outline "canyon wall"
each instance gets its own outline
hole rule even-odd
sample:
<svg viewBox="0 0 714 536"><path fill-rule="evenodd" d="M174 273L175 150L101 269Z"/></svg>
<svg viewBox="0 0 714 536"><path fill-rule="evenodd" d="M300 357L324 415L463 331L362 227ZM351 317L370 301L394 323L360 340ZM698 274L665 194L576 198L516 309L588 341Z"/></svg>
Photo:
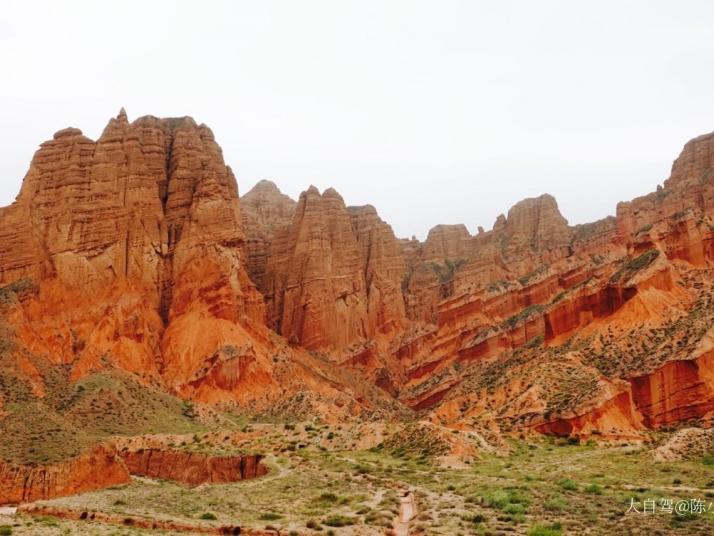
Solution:
<svg viewBox="0 0 714 536"><path fill-rule="evenodd" d="M19 465L0 461L0 504L29 502L80 493L130 482L129 472L123 463L117 458L113 449L103 444L78 457L46 466Z"/></svg>
<svg viewBox="0 0 714 536"><path fill-rule="evenodd" d="M570 227L549 194L521 201L496 219L492 229L470 233L465 225L434 226L424 241L398 239L372 206L348 207L336 190L309 188L295 202L266 180L239 199L236 181L208 127L187 118L144 117L130 123L123 110L94 142L72 127L58 132L36 152L16 202L0 210L0 288L32 287L22 300L3 309L3 319L24 351L14 353L26 365L29 354L69 367L73 381L104 367L118 367L185 398L254 410L310 403L329 415L331 403L346 396L340 416L398 408L420 412L443 424L578 434L609 427L625 433L710 417L713 397L704 354L694 352L710 319L714 250L714 135L702 136L686 144L667 181L653 193L618 205L615 217ZM559 382L568 370L572 384Z"/></svg>
<svg viewBox="0 0 714 536"><path fill-rule="evenodd" d="M131 474L176 481L193 486L209 483L226 483L255 478L267 474L267 469L261 462L262 456L258 455L224 456L212 456L207 454L177 450L147 448L136 450L120 451L119 455L126 465Z"/></svg>

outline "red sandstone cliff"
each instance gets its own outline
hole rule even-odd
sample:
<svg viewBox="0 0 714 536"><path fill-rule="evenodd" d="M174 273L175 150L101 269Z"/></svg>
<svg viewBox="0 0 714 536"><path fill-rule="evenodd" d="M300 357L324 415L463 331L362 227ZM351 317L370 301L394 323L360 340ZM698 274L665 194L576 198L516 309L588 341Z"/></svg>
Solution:
<svg viewBox="0 0 714 536"><path fill-rule="evenodd" d="M291 223L297 203L287 195L282 194L276 185L272 181L262 180L240 198L241 206L242 224L246 237L245 244L247 269L252 280L259 288L263 288L263 280L270 251L270 246L277 231Z"/></svg>
<svg viewBox="0 0 714 536"><path fill-rule="evenodd" d="M113 449L101 445L76 458L45 466L41 465L35 466L17 465L0 461L0 504L28 502L55 497L75 494L130 482L129 473L123 463L116 457Z"/></svg>
<svg viewBox="0 0 714 536"><path fill-rule="evenodd" d="M208 127L187 117L163 119L148 116L129 122L124 111L110 121L96 143L72 127L59 132L36 152L15 203L0 210L0 289L28 282L37 290L3 314L21 351L14 352L15 359L27 361L27 355L70 367L72 381L107 367L117 367L135 374L140 381L160 385L182 396L206 402L237 402L258 410L285 401L304 391L312 391L317 399L343 397L346 390L340 382L320 382L343 374L299 349L292 350L265 326L265 304L249 274L260 270L255 248L246 243L236 181ZM292 219L291 202L263 182L246 196L251 239L268 237L281 218ZM347 255L336 252L348 273L351 263L357 275L354 284L362 286L356 241ZM359 384L348 389L364 402L350 401L344 409L370 405ZM344 236L352 236L351 220L342 206L342 221ZM333 291L342 294L342 279L336 277ZM43 380L38 372L34 379L41 397ZM366 323L367 305L358 308Z"/></svg>
<svg viewBox="0 0 714 536"><path fill-rule="evenodd" d="M401 287L405 266L401 249L391 227L381 220L372 206L346 208L340 195L330 188L321 194L315 187L302 193L291 224L276 231L261 288L266 299L269 325L291 342L309 349L328 349L340 351L354 344L360 344L377 335L391 333L402 327L405 315Z"/></svg>
<svg viewBox="0 0 714 536"><path fill-rule="evenodd" d="M210 456L205 454L171 450L149 448L131 451L121 451L119 454L131 474L177 481L193 486L208 483L227 483L254 478L267 474L267 469L261 462L261 456L257 455L231 456Z"/></svg>
<svg viewBox="0 0 714 536"><path fill-rule="evenodd" d="M252 409L281 407L308 399L323 410L343 392L349 392L343 415L404 404L441 422L460 426L487 425L503 430L539 430L548 433L634 435L644 427L668 426L686 419L710 419L714 389L708 373L707 334L711 320L714 247L714 134L691 140L673 166L671 176L656 192L617 206L617 215L588 225L569 226L549 194L517 203L488 230L471 235L464 225L434 227L425 242L398 239L372 206L348 208L337 191L308 188L296 204L269 182L261 182L240 201L235 180L208 128L189 119L142 118L130 123L122 111L94 143L75 129L60 131L36 153L16 203L0 211L0 287L32 279L35 290L3 313L23 351L14 353L18 366L33 381L36 396L43 396L42 376L28 354L70 366L73 380L106 366L116 366L185 397L210 402L238 402Z"/></svg>

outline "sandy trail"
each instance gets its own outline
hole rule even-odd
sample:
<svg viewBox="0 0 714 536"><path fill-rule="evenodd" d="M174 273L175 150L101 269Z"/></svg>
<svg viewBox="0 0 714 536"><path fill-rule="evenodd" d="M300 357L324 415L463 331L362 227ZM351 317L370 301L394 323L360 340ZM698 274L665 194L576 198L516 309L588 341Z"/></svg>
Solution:
<svg viewBox="0 0 714 536"><path fill-rule="evenodd" d="M415 498L412 492L409 491L404 493L400 499L400 510L399 514L393 523L395 535L398 536L409 536L409 531L410 521L417 515L417 507Z"/></svg>

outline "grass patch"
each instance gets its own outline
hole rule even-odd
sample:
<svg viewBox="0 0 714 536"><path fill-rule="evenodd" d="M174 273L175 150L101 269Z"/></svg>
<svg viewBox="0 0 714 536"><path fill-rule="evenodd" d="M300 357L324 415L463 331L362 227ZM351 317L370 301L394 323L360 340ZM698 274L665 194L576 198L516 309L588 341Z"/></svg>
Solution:
<svg viewBox="0 0 714 536"><path fill-rule="evenodd" d="M327 526L334 527L341 527L350 526L356 524L356 519L354 518L342 515L331 515L323 520L323 524Z"/></svg>
<svg viewBox="0 0 714 536"><path fill-rule="evenodd" d="M592 483L587 485L584 489L585 493L591 494L602 495L603 493L603 487L595 483Z"/></svg>
<svg viewBox="0 0 714 536"><path fill-rule="evenodd" d="M569 479L563 479L558 482L558 485L563 489L569 491L577 491L578 489L578 485L573 481Z"/></svg>
<svg viewBox="0 0 714 536"><path fill-rule="evenodd" d="M543 506L545 510L550 511L561 511L566 510L568 505L566 501L561 498L553 498L544 502Z"/></svg>
<svg viewBox="0 0 714 536"><path fill-rule="evenodd" d="M284 516L281 515L273 512L268 512L261 514L259 517L260 520L268 521L272 521L280 519Z"/></svg>
<svg viewBox="0 0 714 536"><path fill-rule="evenodd" d="M537 525L531 528L528 532L528 536L558 536L562 535L562 528L559 523L555 523L550 525Z"/></svg>

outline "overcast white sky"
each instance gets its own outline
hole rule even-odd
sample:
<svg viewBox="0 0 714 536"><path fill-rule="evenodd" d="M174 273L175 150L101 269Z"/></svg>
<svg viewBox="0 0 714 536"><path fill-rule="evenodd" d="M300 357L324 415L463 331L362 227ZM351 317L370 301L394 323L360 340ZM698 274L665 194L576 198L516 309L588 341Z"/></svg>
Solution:
<svg viewBox="0 0 714 536"><path fill-rule="evenodd" d="M35 149L56 130L72 125L96 139L109 118L125 105L130 119L147 114L162 116L190 115L212 127L244 194L261 178L270 178L294 198L310 184L338 189L348 204L372 203L400 236L423 236L437 223L465 223L473 233L479 224L490 230L496 216L524 197L553 193L570 223L583 223L614 213L616 203L651 191L668 176L671 163L689 138L714 130L714 1L412 1L249 1L242 2L26 1L2 2L0 16L0 206L13 201Z"/></svg>

